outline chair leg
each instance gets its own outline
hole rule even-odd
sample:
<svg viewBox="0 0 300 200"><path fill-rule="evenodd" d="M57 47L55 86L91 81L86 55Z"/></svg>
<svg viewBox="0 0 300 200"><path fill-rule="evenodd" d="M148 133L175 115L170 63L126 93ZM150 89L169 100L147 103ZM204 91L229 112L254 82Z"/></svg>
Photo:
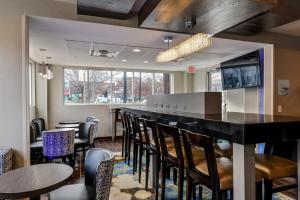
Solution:
<svg viewBox="0 0 300 200"><path fill-rule="evenodd" d="M156 170L157 168L156 173L156 185L157 183L156 188L155 200L158 200L158 194L159 190L158 192L159 186L159 179L160 167L161 169L160 164L161 166L160 160L160 156L157 152L156 155Z"/></svg>
<svg viewBox="0 0 300 200"><path fill-rule="evenodd" d="M260 182L256 184L256 200L262 200L262 182ZM231 196L232 198L232 193Z"/></svg>
<svg viewBox="0 0 300 200"><path fill-rule="evenodd" d="M195 186L193 186L193 179L188 175L187 174L186 189L186 200L190 200L192 199L192 195L194 199L196 195L195 194Z"/></svg>
<svg viewBox="0 0 300 200"><path fill-rule="evenodd" d="M130 165L130 159L131 145L131 138L129 134L128 139L128 145L127 150L128 160L127 160L129 167Z"/></svg>
<svg viewBox="0 0 300 200"><path fill-rule="evenodd" d="M128 149L127 151L128 147L128 137L126 133L125 132L124 145L124 152L125 156L124 160L125 164L127 162L128 154Z"/></svg>
<svg viewBox="0 0 300 200"><path fill-rule="evenodd" d="M174 166L173 171L173 182L176 186L177 182L177 170Z"/></svg>
<svg viewBox="0 0 300 200"><path fill-rule="evenodd" d="M264 184L265 192L264 196L265 198L263 199L268 200L272 200L272 189L273 181L271 180L264 179Z"/></svg>
<svg viewBox="0 0 300 200"><path fill-rule="evenodd" d="M133 142L133 173L134 175L137 170L137 160L138 150L137 145L135 139Z"/></svg>
<svg viewBox="0 0 300 200"><path fill-rule="evenodd" d="M125 145L124 141L125 141L124 135L124 131L123 130L122 139L122 154L121 154L123 158L124 156L124 149Z"/></svg>
<svg viewBox="0 0 300 200"><path fill-rule="evenodd" d="M146 170L145 185L145 189L148 190L148 183L149 173L150 159L150 154L149 149L146 149Z"/></svg>
<svg viewBox="0 0 300 200"><path fill-rule="evenodd" d="M166 177L167 167L165 161L163 161L162 166L162 172L161 187L161 200L164 200L165 198L165 191L166 181Z"/></svg>
<svg viewBox="0 0 300 200"><path fill-rule="evenodd" d="M202 200L202 193L203 189L201 185L198 186L199 196L199 200Z"/></svg>
<svg viewBox="0 0 300 200"><path fill-rule="evenodd" d="M139 145L139 183L141 183L141 178L142 164L143 149L143 145L141 142Z"/></svg>
<svg viewBox="0 0 300 200"><path fill-rule="evenodd" d="M184 176L184 167L180 168L179 167L179 172L178 187L178 199L181 200L183 199L183 192Z"/></svg>

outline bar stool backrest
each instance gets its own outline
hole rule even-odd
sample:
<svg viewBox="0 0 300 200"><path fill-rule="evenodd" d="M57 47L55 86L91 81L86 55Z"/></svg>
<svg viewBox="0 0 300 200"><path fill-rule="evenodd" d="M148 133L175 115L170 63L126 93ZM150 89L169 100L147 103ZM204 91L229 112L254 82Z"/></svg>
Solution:
<svg viewBox="0 0 300 200"><path fill-rule="evenodd" d="M36 123L32 122L30 124L30 143L32 143L36 141L36 138L38 134L38 128Z"/></svg>
<svg viewBox="0 0 300 200"><path fill-rule="evenodd" d="M219 176L217 168L215 152L214 153L213 139L209 137L200 134L185 130L182 130L182 138L184 146L184 149L187 161L187 168L188 172L195 171L201 176L204 182L206 182L207 186L212 187L219 187L220 183ZM205 152L205 158L208 171L208 175L207 175L196 169L196 166L194 162L192 150L192 147L201 148L198 150L203 149Z"/></svg>
<svg viewBox="0 0 300 200"><path fill-rule="evenodd" d="M124 115L124 119L126 120L124 120L127 132L128 135L132 133L133 133L131 119L130 114L131 116L131 113L125 112Z"/></svg>
<svg viewBox="0 0 300 200"><path fill-rule="evenodd" d="M45 120L42 118L35 118L37 119L33 119L32 122L37 124L38 128L38 133L37 137L42 135L42 132L46 130L45 127Z"/></svg>
<svg viewBox="0 0 300 200"><path fill-rule="evenodd" d="M155 147L155 149L158 153L159 154L161 153L160 150L159 135L158 137L157 127L155 121L147 119L143 119L142 121L143 123L143 127L146 140L146 142L149 146L151 142L150 138L151 138L153 139ZM150 136L151 133L151 137Z"/></svg>
<svg viewBox="0 0 300 200"><path fill-rule="evenodd" d="M157 125L158 129L160 142L162 153L162 157L168 159L168 158L177 159L178 165L180 165L184 167L184 160L182 148L181 144L180 133L178 128L173 126L170 126L158 123ZM173 140L174 148L175 146L176 156L178 157L175 157L169 153L167 146L166 139L166 138L170 138Z"/></svg>
<svg viewBox="0 0 300 200"><path fill-rule="evenodd" d="M131 115L132 129L134 133L135 136L139 136L138 137L141 142L145 142L144 139L140 125L140 122L139 124L140 119L139 117L135 115Z"/></svg>

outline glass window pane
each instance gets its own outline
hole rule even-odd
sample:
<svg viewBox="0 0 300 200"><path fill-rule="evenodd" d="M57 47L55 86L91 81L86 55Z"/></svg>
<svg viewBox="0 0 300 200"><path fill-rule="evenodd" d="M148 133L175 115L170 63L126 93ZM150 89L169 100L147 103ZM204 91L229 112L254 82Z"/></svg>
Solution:
<svg viewBox="0 0 300 200"><path fill-rule="evenodd" d="M89 81L88 85L89 89L89 103L101 104L102 103L110 103L111 95L111 71L97 70L89 70Z"/></svg>
<svg viewBox="0 0 300 200"><path fill-rule="evenodd" d="M212 92L220 92L222 91L222 87L221 72L219 71L210 71L209 74L209 91Z"/></svg>
<svg viewBox="0 0 300 200"><path fill-rule="evenodd" d="M154 76L154 95L159 95L164 94L164 74L162 73L155 73Z"/></svg>
<svg viewBox="0 0 300 200"><path fill-rule="evenodd" d="M86 99L86 95L87 81L87 70L75 69L64 69L64 101L66 104L71 103L85 103Z"/></svg>
<svg viewBox="0 0 300 200"><path fill-rule="evenodd" d="M127 99L126 103L133 103L133 72L126 72L126 79L127 83L126 88Z"/></svg>
<svg viewBox="0 0 300 200"><path fill-rule="evenodd" d="M153 94L152 89L153 77L153 73L141 73L141 98L140 102L146 102L146 97L151 95Z"/></svg>
<svg viewBox="0 0 300 200"><path fill-rule="evenodd" d="M133 77L133 102L136 103L140 102L140 88L141 90L140 85L141 87L140 83L141 73L139 72L134 72L133 75L134 79Z"/></svg>
<svg viewBox="0 0 300 200"><path fill-rule="evenodd" d="M112 103L123 103L124 101L124 72L120 71L112 71Z"/></svg>

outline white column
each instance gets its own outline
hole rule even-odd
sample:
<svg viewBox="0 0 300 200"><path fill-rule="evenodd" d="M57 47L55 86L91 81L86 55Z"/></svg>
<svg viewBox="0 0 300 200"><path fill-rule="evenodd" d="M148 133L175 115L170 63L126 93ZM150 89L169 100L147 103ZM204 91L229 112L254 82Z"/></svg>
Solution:
<svg viewBox="0 0 300 200"><path fill-rule="evenodd" d="M255 145L243 145L235 143L233 143L233 183L234 199L239 200L253 200L256 198L255 185Z"/></svg>

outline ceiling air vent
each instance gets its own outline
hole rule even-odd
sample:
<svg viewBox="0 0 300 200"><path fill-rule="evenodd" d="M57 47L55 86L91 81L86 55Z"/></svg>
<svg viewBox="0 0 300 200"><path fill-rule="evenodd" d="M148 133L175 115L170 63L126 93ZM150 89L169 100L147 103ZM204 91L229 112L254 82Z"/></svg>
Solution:
<svg viewBox="0 0 300 200"><path fill-rule="evenodd" d="M97 57L113 58L117 56L119 53L119 51L115 51L103 50L91 50L90 52L90 56Z"/></svg>

